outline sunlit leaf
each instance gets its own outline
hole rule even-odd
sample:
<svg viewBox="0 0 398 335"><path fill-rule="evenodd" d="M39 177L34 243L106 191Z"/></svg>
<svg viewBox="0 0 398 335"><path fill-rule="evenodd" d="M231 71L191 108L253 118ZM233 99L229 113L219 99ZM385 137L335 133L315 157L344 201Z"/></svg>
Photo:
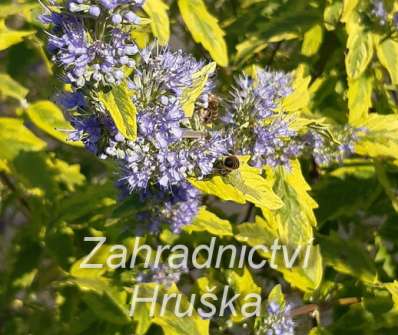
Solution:
<svg viewBox="0 0 398 335"><path fill-rule="evenodd" d="M318 237L320 244L322 254L326 264L332 267L337 271L360 279L366 283L375 284L377 281L377 275L375 266L369 254L359 242L352 239L348 241L342 239L336 234L334 233L329 236L320 236Z"/></svg>
<svg viewBox="0 0 398 335"><path fill-rule="evenodd" d="M278 230L278 234L284 243L298 245L305 244L312 240L313 236L313 229L317 223L314 213L314 209L318 206L315 200L309 195L310 187L302 175L301 168L299 162L294 161L290 170L284 168L280 168L272 172L271 177L274 182L273 189L275 193L283 202L284 206L275 211L265 211L265 214L268 219Z"/></svg>
<svg viewBox="0 0 398 335"><path fill-rule="evenodd" d="M302 47L301 51L304 56L308 56L309 57L314 55L318 52L323 40L323 29L321 25L320 24L316 24L304 34L304 38Z"/></svg>
<svg viewBox="0 0 398 335"><path fill-rule="evenodd" d="M67 139L68 135L67 132L74 130L70 123L66 121L62 112L55 104L49 101L39 101L29 106L26 111L29 117L36 126L47 133L59 140L70 145L82 147L84 145L80 142L70 141Z"/></svg>
<svg viewBox="0 0 398 335"><path fill-rule="evenodd" d="M371 33L367 31L366 32L362 26L353 23L347 26L349 37L348 35L347 45L348 53L345 60L346 66L346 70L349 78L355 79L359 78L366 69L372 59L374 53L373 42L373 38Z"/></svg>
<svg viewBox="0 0 398 335"><path fill-rule="evenodd" d="M158 40L160 45L165 45L168 43L170 35L170 26L169 19L167 11L169 6L161 0L146 0L144 3L144 9L149 16L151 20L151 26L153 34Z"/></svg>
<svg viewBox="0 0 398 335"><path fill-rule="evenodd" d="M7 97L11 97L17 99L21 101L24 101L28 93L28 89L24 87L16 81L11 78L8 74L4 73L0 73L0 94L1 94Z"/></svg>
<svg viewBox="0 0 398 335"><path fill-rule="evenodd" d="M228 66L228 60L227 47L224 38L225 33L220 27L216 18L209 13L203 0L178 0L178 5L182 16L187 27L191 33L194 39L197 43L201 43L218 65L223 66Z"/></svg>
<svg viewBox="0 0 398 335"><path fill-rule="evenodd" d="M35 31L12 30L11 30L5 26L4 20L0 20L0 51L6 49L15 44L17 44L23 41L25 37L35 34Z"/></svg>
<svg viewBox="0 0 398 335"><path fill-rule="evenodd" d="M385 39L380 36L376 36L375 39L376 49L377 55L381 63L387 70L390 75L393 84L398 85L398 70L396 61L398 57L398 42L392 39Z"/></svg>
<svg viewBox="0 0 398 335"><path fill-rule="evenodd" d="M192 224L184 227L184 231L189 232L198 232L205 231L213 235L218 236L231 236L233 235L231 223L227 220L224 220L216 216L216 215L209 211L204 207L202 207L192 223Z"/></svg>
<svg viewBox="0 0 398 335"><path fill-rule="evenodd" d="M100 101L104 106L107 110L111 116L117 128L123 136L127 139L134 141L137 136L137 127L136 116L137 112L136 108L133 103L131 97L131 93L128 88L126 82L121 84L113 87L112 90L107 93L100 91L98 93L98 97Z"/></svg>
<svg viewBox="0 0 398 335"><path fill-rule="evenodd" d="M372 105L372 99L373 81L372 77L365 73L356 79L348 79L348 85L349 87L347 95L348 96L349 114L349 122L354 124L367 117L369 109Z"/></svg>
<svg viewBox="0 0 398 335"><path fill-rule="evenodd" d="M362 155L373 157L387 157L398 158L398 119L397 115L381 115L372 113L364 120L359 121L355 123L355 126L362 127L365 131L364 135L360 137L360 140L355 147L355 152Z"/></svg>
<svg viewBox="0 0 398 335"><path fill-rule="evenodd" d="M0 158L8 160L12 160L22 151L38 151L43 149L46 147L46 143L36 136L29 130L23 125L23 121L18 119L12 118L8 118L4 117L0 119Z"/></svg>
<svg viewBox="0 0 398 335"><path fill-rule="evenodd" d="M201 69L197 72L193 74L192 79L192 86L184 89L182 93L181 99L182 107L187 117L191 117L193 113L195 105L196 100L198 99L204 88L210 75L215 72L216 65L213 61L213 63L208 64Z"/></svg>

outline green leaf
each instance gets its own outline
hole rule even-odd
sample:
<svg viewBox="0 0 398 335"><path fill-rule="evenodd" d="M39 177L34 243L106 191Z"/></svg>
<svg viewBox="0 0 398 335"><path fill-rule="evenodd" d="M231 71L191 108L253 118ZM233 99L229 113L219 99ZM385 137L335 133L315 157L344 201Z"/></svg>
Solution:
<svg viewBox="0 0 398 335"><path fill-rule="evenodd" d="M184 231L189 233L194 232L201 232L205 231L213 235L218 236L233 236L232 227L228 220L224 220L218 217L214 214L206 209L205 207L201 207L199 211L192 224L184 227Z"/></svg>
<svg viewBox="0 0 398 335"><path fill-rule="evenodd" d="M75 146L82 147L84 143L79 142L69 141L65 132L73 130L73 128L70 123L66 121L62 112L55 104L50 101L39 101L29 106L26 111L29 117L35 125L39 128L52 136L57 139L65 143Z"/></svg>
<svg viewBox="0 0 398 335"><path fill-rule="evenodd" d="M347 44L348 53L345 60L346 66L346 70L349 78L355 79L359 78L362 74L367 68L369 64L372 59L374 53L372 33L365 31L363 27L355 23L351 24L347 25L347 31L349 35L348 37Z"/></svg>
<svg viewBox="0 0 398 335"><path fill-rule="evenodd" d="M102 268L89 268L81 267L81 265L85 260L88 255L87 255L75 262L73 264L70 269L70 273L73 277L81 279L100 279L101 276L111 268L107 268L106 262L111 253L110 251L111 247L110 245L104 245L89 259L89 263L94 264L102 264ZM95 246L98 242L84 242L90 245L91 249L89 250L93 250Z"/></svg>
<svg viewBox="0 0 398 335"><path fill-rule="evenodd" d="M257 26L258 37L266 42L277 42L295 39L303 36L306 31L319 22L321 18L318 10L313 10L307 8L307 9L294 12L290 11L283 12L283 14L268 21L261 21Z"/></svg>
<svg viewBox="0 0 398 335"><path fill-rule="evenodd" d="M233 186L229 184L227 184L221 176L215 176L207 180L197 180L192 178L189 180L191 184L206 194L213 195L225 201L233 201L239 204L244 204L246 201L244 194Z"/></svg>
<svg viewBox="0 0 398 335"><path fill-rule="evenodd" d="M246 200L251 202L260 208L264 208L274 210L281 208L284 204L281 200L273 191L270 182L261 176L261 170L250 166L243 160L241 163L241 167L237 170L232 172L223 178L226 183L232 185L236 189L243 194Z"/></svg>
<svg viewBox="0 0 398 335"><path fill-rule="evenodd" d="M255 54L260 52L266 48L267 48L268 44L263 40L258 37L259 36L254 35L247 38L243 41L240 43L236 45L236 51L235 62L239 64L244 63L251 57Z"/></svg>
<svg viewBox="0 0 398 335"><path fill-rule="evenodd" d="M342 19L340 20L343 22L347 22L352 16L360 3L360 0L344 0L343 7Z"/></svg>
<svg viewBox="0 0 398 335"><path fill-rule="evenodd" d="M304 266L304 262L290 269L281 267L280 271L284 275L285 280L289 282L291 286L296 287L304 292L312 292L317 289L318 289L322 282L323 274L323 260L320 249L319 244L315 246L311 246L308 265ZM301 249L302 253L307 252L305 245L305 249ZM280 260L278 264L283 264Z"/></svg>
<svg viewBox="0 0 398 335"><path fill-rule="evenodd" d="M81 298L98 318L114 324L123 325L131 322L129 315L126 292L122 291L116 286L111 286L111 282L104 278L88 279L90 278L79 278L72 281L74 283L78 286L82 294Z"/></svg>
<svg viewBox="0 0 398 335"><path fill-rule="evenodd" d="M40 151L46 147L46 143L36 136L31 132L23 125L23 121L18 119L4 117L0 119L0 159L12 160L22 151Z"/></svg>
<svg viewBox="0 0 398 335"><path fill-rule="evenodd" d="M56 197L62 194L62 190L74 191L76 186L82 185L86 179L80 172L80 165L70 165L62 160L56 159L54 154L49 154L42 152L21 152L12 162L13 171L23 185L27 193L38 196L45 196L52 199L52 202L55 202Z"/></svg>
<svg viewBox="0 0 398 335"><path fill-rule="evenodd" d="M310 57L318 53L318 52L323 40L323 29L321 25L322 24L317 24L312 27L304 34L304 38L302 46L301 53L305 56Z"/></svg>
<svg viewBox="0 0 398 335"><path fill-rule="evenodd" d="M98 96L99 100L104 106L107 110L111 116L117 128L120 132L126 139L134 141L137 136L136 108L132 101L131 97L131 93L127 86L128 85L124 82L121 84L113 87L112 90L105 94L103 91L98 92Z"/></svg>
<svg viewBox="0 0 398 335"><path fill-rule="evenodd" d="M369 109L372 105L373 78L365 72L359 78L355 79L348 79L348 93L349 119L349 123L354 124L367 117Z"/></svg>
<svg viewBox="0 0 398 335"><path fill-rule="evenodd" d="M50 229L46 230L46 234L45 239L46 247L50 253L56 260L65 270L69 267L71 259L73 260L74 251L73 237L74 239L74 232L72 228L68 226L66 222L63 222L52 226Z"/></svg>
<svg viewBox="0 0 398 335"><path fill-rule="evenodd" d="M388 290L391 295L394 302L395 307L398 308L398 281L395 280L394 282L390 283L388 283L384 284L384 287Z"/></svg>
<svg viewBox="0 0 398 335"><path fill-rule="evenodd" d="M398 42L392 39L385 39L382 37L377 35L375 38L376 50L378 58L380 62L387 70L390 75L392 83L395 85L398 85L398 68L396 62L398 58Z"/></svg>
<svg viewBox="0 0 398 335"><path fill-rule="evenodd" d="M8 74L4 73L0 73L0 93L5 96L7 97L11 97L17 99L21 101L24 101L29 91L24 87L18 83L18 82L11 78Z"/></svg>
<svg viewBox="0 0 398 335"><path fill-rule="evenodd" d="M239 313L239 312L244 304L249 302L253 302L253 299L248 299L247 296L251 294L261 295L261 289L255 282L250 271L246 266L241 269L231 270L225 270L225 276L228 283L233 290L234 290L235 294L240 294L236 302L237 308L237 314L233 316L233 321L238 322L244 320L245 316Z"/></svg>
<svg viewBox="0 0 398 335"><path fill-rule="evenodd" d="M133 316L134 320L138 322L140 329L139 333L143 335L143 330L147 329L150 321L160 326L165 335L209 335L209 326L210 320L203 320L193 308L192 316L182 317L177 317L175 313L175 309L182 311L188 310L188 306L190 306L190 302L185 295L181 293L175 285L172 285L167 291L160 287L159 297L155 306L155 316L149 316L150 308L150 303L136 303ZM153 283L139 284L139 297L151 297L155 295L154 291L156 286L159 288L158 284ZM180 305L179 307L176 303L176 299L170 299L162 316L159 315L161 306L162 298L163 294L176 294L181 296ZM142 320L144 320L144 324L141 325Z"/></svg>
<svg viewBox="0 0 398 335"><path fill-rule="evenodd" d="M0 19L7 18L8 16L21 14L24 16L29 16L33 9L40 9L40 5L37 3L11 3L9 4L4 4L0 5Z"/></svg>
<svg viewBox="0 0 398 335"><path fill-rule="evenodd" d="M358 121L354 125L358 127L363 127L366 131L364 135L360 137L359 141L355 147L355 153L376 158L379 157L391 157L397 159L398 157L398 115L382 115L371 113L365 120Z"/></svg>
<svg viewBox="0 0 398 335"><path fill-rule="evenodd" d="M332 1L332 3L328 4L324 12L324 24L326 29L330 31L335 29L335 28L339 21L340 17L342 13L343 5L341 1Z"/></svg>
<svg viewBox="0 0 398 335"><path fill-rule="evenodd" d="M207 82L210 75L214 72L216 67L216 63L212 62L212 63L206 65L200 70L192 75L192 86L184 89L182 93L181 100L182 108L185 113L186 117L191 117L193 113L195 107L195 103L201 94Z"/></svg>
<svg viewBox="0 0 398 335"><path fill-rule="evenodd" d="M367 165L365 160L349 160L345 161L346 167L341 167L331 172L314 185L313 193L319 204L319 208L316 212L319 223L323 223L327 221L341 219L354 215L360 211L366 211L375 200L381 194L381 189L375 176L375 168L371 165Z"/></svg>
<svg viewBox="0 0 398 335"><path fill-rule="evenodd" d="M90 184L83 189L70 194L70 196L62 201L55 214L58 220L64 220L68 222L77 221L80 223L86 223L93 215L98 216L100 212L113 208L116 203L116 191L114 186L111 182L106 184ZM91 199L97 199L94 201Z"/></svg>
<svg viewBox="0 0 398 335"><path fill-rule="evenodd" d="M278 235L281 239L283 243L295 245L305 244L312 240L313 236L313 228L317 223L313 210L317 208L317 204L308 193L311 189L305 180L302 174L300 165L298 161L292 161L290 171L284 168L280 168L274 171L269 172L270 177L274 182L273 189L275 193L282 201L284 206L274 211L263 211L266 217L278 230Z"/></svg>
<svg viewBox="0 0 398 335"><path fill-rule="evenodd" d="M240 204L244 204L247 200L261 208L267 208L272 210L280 208L284 205L283 204L279 197L273 193L271 183L261 176L261 170L256 168L250 167L247 163L248 157L241 157L240 168L223 177L219 176L215 176L208 180L197 180L191 179L190 181L195 187L208 194L214 195L225 201L233 201Z"/></svg>
<svg viewBox="0 0 398 335"><path fill-rule="evenodd" d="M158 40L160 45L165 45L168 43L170 35L170 25L169 18L167 12L169 6L161 0L146 0L143 7L145 11L151 19L151 27L153 34Z"/></svg>
<svg viewBox="0 0 398 335"><path fill-rule="evenodd" d="M273 302L279 305L283 309L286 303L286 300L282 291L282 288L280 284L274 286L268 296L268 303Z"/></svg>
<svg viewBox="0 0 398 335"><path fill-rule="evenodd" d="M178 0L178 4L180 11L185 23L192 35L195 42L202 44L204 48L208 51L213 59L221 66L228 66L228 60L227 47L224 38L225 33L220 27L216 18L209 13L203 0Z"/></svg>
<svg viewBox="0 0 398 335"><path fill-rule="evenodd" d="M35 34L35 31L26 31L18 30L20 31L15 30L11 30L7 28L4 22L4 20L0 20L0 51L6 49L15 44L17 44L23 41L25 37Z"/></svg>
<svg viewBox="0 0 398 335"><path fill-rule="evenodd" d="M390 174L388 173L387 169L382 162L376 160L375 165L377 174L379 182L383 187L387 195L390 199L393 207L396 212L398 212L398 199L396 190L398 185L396 175Z"/></svg>
<svg viewBox="0 0 398 335"><path fill-rule="evenodd" d="M305 110L308 106L310 102L310 98L309 85L311 81L311 76L307 75L303 66L299 66L295 72L293 77L293 81L292 85L293 91L292 93L282 100L282 105L284 110L290 112L294 112L301 111Z"/></svg>
<svg viewBox="0 0 398 335"><path fill-rule="evenodd" d="M342 239L335 233L333 233L329 236L317 236L321 247L321 251L326 264L332 267L337 271L357 278L368 284L373 284L377 283L377 272L374 263L369 254L358 241L351 239L348 241Z"/></svg>
<svg viewBox="0 0 398 335"><path fill-rule="evenodd" d="M252 247L265 246L268 248L268 252L262 251L258 251L262 257L273 260L277 270L283 274L285 280L289 282L292 286L297 288L305 292L310 292L318 288L321 282L323 274L323 265L322 258L320 253L319 246L311 246L311 244L289 245L283 242L278 234L278 227L269 223L260 217L256 217L255 223L248 223L237 225L235 237L238 241L247 244ZM300 256L291 268L286 267L284 256L282 252L273 255L270 248L276 240L281 245L289 248L289 258L295 252L295 248L300 248L299 255ZM308 262L305 264L305 255L309 247L309 253Z"/></svg>

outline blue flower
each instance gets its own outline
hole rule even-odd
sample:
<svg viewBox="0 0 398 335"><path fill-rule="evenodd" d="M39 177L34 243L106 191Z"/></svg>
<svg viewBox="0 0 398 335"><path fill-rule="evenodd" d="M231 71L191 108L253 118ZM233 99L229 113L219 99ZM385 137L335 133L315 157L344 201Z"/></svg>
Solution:
<svg viewBox="0 0 398 335"><path fill-rule="evenodd" d="M140 233L150 232L155 233L159 232L163 224L167 226L174 233L179 234L184 226L190 224L199 211L201 200L201 196L199 191L186 182L182 182L178 186L174 186L167 190L158 186L149 187L145 192L140 193L140 201L142 202L144 210L137 213L138 231Z"/></svg>
<svg viewBox="0 0 398 335"><path fill-rule="evenodd" d="M282 306L272 300L268 305L267 310L268 314L264 317L262 317L256 325L255 335L294 335L295 331L294 330L295 324L290 314L291 309L291 305Z"/></svg>
<svg viewBox="0 0 398 335"><path fill-rule="evenodd" d="M288 116L279 110L281 99L289 95L292 91L290 75L279 72L272 72L258 69L255 80L242 74L236 81L236 85L232 91L232 98L229 105L229 112L221 119L230 135L229 148L234 153L252 156L250 163L255 166L260 168L265 165L273 167L280 166L289 167L290 160L297 158L302 152L303 146L300 142L299 134L294 130L289 128Z"/></svg>
<svg viewBox="0 0 398 335"><path fill-rule="evenodd" d="M373 0L373 6L372 13L379 21L381 25L385 25L387 22L387 18L388 14L385 7L383 0Z"/></svg>
<svg viewBox="0 0 398 335"><path fill-rule="evenodd" d="M320 166L329 166L329 165L342 163L344 159L349 157L355 153L355 145L366 132L366 129L358 128L345 127L341 129L338 128L334 130L334 139L332 140L324 134L312 130L307 134L305 139L307 146L309 146L312 155L316 164Z"/></svg>

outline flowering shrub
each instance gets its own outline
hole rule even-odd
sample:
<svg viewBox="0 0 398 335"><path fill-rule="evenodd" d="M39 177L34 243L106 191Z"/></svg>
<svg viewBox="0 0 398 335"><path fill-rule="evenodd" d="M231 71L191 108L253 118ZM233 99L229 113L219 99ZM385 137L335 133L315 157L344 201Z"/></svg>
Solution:
<svg viewBox="0 0 398 335"><path fill-rule="evenodd" d="M398 4L388 0L339 0L335 1L253 0L144 0L8 0L0 5L0 220L2 233L0 326L3 334L234 334L395 334L398 330L397 238L398 86Z"/></svg>

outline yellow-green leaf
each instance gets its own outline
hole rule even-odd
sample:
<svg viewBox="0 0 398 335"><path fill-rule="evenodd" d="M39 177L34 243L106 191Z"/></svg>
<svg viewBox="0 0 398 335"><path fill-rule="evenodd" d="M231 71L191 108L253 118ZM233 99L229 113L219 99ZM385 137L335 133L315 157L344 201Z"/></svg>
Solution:
<svg viewBox="0 0 398 335"><path fill-rule="evenodd" d="M328 5L325 9L324 14L324 24L326 29L330 31L335 29L336 25L337 25L339 20L342 13L343 5L341 1L334 1Z"/></svg>
<svg viewBox="0 0 398 335"><path fill-rule="evenodd" d="M309 85L311 81L311 76L306 74L304 66L300 66L294 73L293 82L293 93L283 99L282 104L284 110L290 112L294 112L305 109L308 105L310 101Z"/></svg>
<svg viewBox="0 0 398 335"><path fill-rule="evenodd" d="M57 139L65 143L75 146L82 146L84 145L80 142L69 141L67 138L67 131L74 130L70 123L66 121L62 112L55 104L50 101L38 101L27 108L27 113L29 117L35 125L39 128L52 136Z"/></svg>
<svg viewBox="0 0 398 335"><path fill-rule="evenodd" d="M251 202L260 208L264 208L272 210L278 209L282 207L283 203L279 197L273 192L270 182L261 176L261 170L250 166L245 162L243 161L239 170L232 172L224 178L225 182L233 186L243 194L246 200Z"/></svg>
<svg viewBox="0 0 398 335"><path fill-rule="evenodd" d="M123 136L127 139L134 141L137 136L136 108L132 101L131 97L131 93L128 88L126 83L121 84L113 87L112 90L107 93L101 91L97 94L100 101L104 106L107 110L111 116L117 128Z"/></svg>
<svg viewBox="0 0 398 335"><path fill-rule="evenodd" d="M291 162L291 169L281 168L274 171L268 170L270 177L274 182L273 190L280 199L282 199L284 206L276 211L263 211L266 217L278 230L278 235L284 244L292 245L300 245L305 244L312 240L313 236L313 228L317 223L314 213L314 209L318 206L315 200L309 195L310 187L304 178L302 174L300 165L298 161Z"/></svg>
<svg viewBox="0 0 398 335"><path fill-rule="evenodd" d="M349 120L350 124L353 124L367 117L369 108L372 106L372 100L373 78L365 72L357 79L348 79L348 92Z"/></svg>
<svg viewBox="0 0 398 335"><path fill-rule="evenodd" d="M204 48L208 51L213 59L221 66L228 66L228 58L227 47L224 38L225 33L220 27L216 18L209 13L203 0L178 0L178 4L180 11L185 23L192 35L195 42L202 44Z"/></svg>
<svg viewBox="0 0 398 335"><path fill-rule="evenodd" d="M167 11L169 7L161 0L146 0L143 7L145 11L149 16L151 20L151 27L153 35L158 39L160 45L165 45L168 43L170 35L170 24L168 15Z"/></svg>
<svg viewBox="0 0 398 335"><path fill-rule="evenodd" d="M93 279L89 278L78 278L71 281L81 290L81 297L91 310L100 320L104 320L114 324L120 325L127 324L131 322L129 315L129 306L127 303L127 293L116 286L109 280L105 278L97 278Z"/></svg>
<svg viewBox="0 0 398 335"><path fill-rule="evenodd" d="M353 124L356 126L365 128L366 132L365 133L355 147L355 152L358 154L373 157L385 157L398 158L398 115L382 115L371 113L365 120L361 120Z"/></svg>
<svg viewBox="0 0 398 335"><path fill-rule="evenodd" d="M341 21L343 22L347 22L355 12L355 11L358 6L360 2L360 0L344 0L342 17Z"/></svg>
<svg viewBox="0 0 398 335"><path fill-rule="evenodd" d="M384 39L380 36L375 37L376 49L377 55L382 65L386 68L390 75L392 83L395 85L398 85L398 68L397 64L398 54L398 42L392 39L388 39L382 40Z"/></svg>
<svg viewBox="0 0 398 335"><path fill-rule="evenodd" d="M4 22L4 20L0 20L0 51L6 49L15 44L22 42L25 37L32 35L36 32L34 31L26 31L18 30L20 31L15 30L11 30L7 28Z"/></svg>
<svg viewBox="0 0 398 335"><path fill-rule="evenodd" d="M6 97L10 97L23 101L26 97L28 93L28 89L24 87L5 73L0 73L0 93Z"/></svg>
<svg viewBox="0 0 398 335"><path fill-rule="evenodd" d="M18 119L4 117L0 119L0 159L12 160L22 151L40 151L46 147L46 143L36 136L29 130L23 125L23 121Z"/></svg>
<svg viewBox="0 0 398 335"><path fill-rule="evenodd" d="M272 210L280 208L284 205L281 200L272 190L272 186L268 180L261 176L261 170L256 168L250 167L247 163L247 157L241 157L241 165L239 169L232 172L224 177L216 176L206 181L190 180L190 181L195 187L208 194L214 195L226 201L233 201L242 204L248 200L260 208L266 208Z"/></svg>
<svg viewBox="0 0 398 335"><path fill-rule="evenodd" d="M396 308L398 308L398 281L395 280L394 282L390 283L388 283L384 284L385 288L389 291L392 296L392 298L394 302Z"/></svg>
<svg viewBox="0 0 398 335"><path fill-rule="evenodd" d="M323 272L323 267L322 258L318 246L314 246L309 243L290 246L282 241L278 233L278 227L257 216L254 223L245 223L237 226L235 237L239 242L245 243L252 247L256 247L261 245L268 248L268 252L259 249L259 254L263 257L271 260L275 269L283 274L284 278L294 287L296 287L305 292L309 292L315 290L321 283ZM289 248L289 258L295 252L295 248L299 248L299 256L292 267L287 267L285 258L283 252L272 255L271 248L275 241ZM308 259L306 256L308 251Z"/></svg>
<svg viewBox="0 0 398 335"><path fill-rule="evenodd" d="M206 194L213 195L225 201L233 201L239 204L244 204L246 201L244 194L237 189L233 186L229 184L225 183L225 182L221 176L215 176L211 178L204 180L197 180L192 178L189 180L191 184Z"/></svg>
<svg viewBox="0 0 398 335"><path fill-rule="evenodd" d="M314 55L318 52L323 40L323 29L321 25L322 24L317 24L312 27L304 34L304 38L301 51L304 56L308 56L309 57Z"/></svg>
<svg viewBox="0 0 398 335"><path fill-rule="evenodd" d="M227 270L225 271L227 280L230 287L234 290L235 294L239 294L239 297L236 302L237 308L237 314L232 316L234 321L238 322L246 318L245 316L239 312L243 306L247 303L256 301L252 299L248 299L248 296L252 294L261 294L261 288L256 284L250 271L246 266L241 269Z"/></svg>
<svg viewBox="0 0 398 335"><path fill-rule="evenodd" d="M184 227L184 231L189 233L194 232L201 232L205 231L213 235L218 236L232 236L233 234L232 227L229 221L220 218L216 215L209 211L205 207L201 207L197 215L192 224L188 225Z"/></svg>
<svg viewBox="0 0 398 335"><path fill-rule="evenodd" d="M374 53L373 42L373 38L371 33L367 31L361 26L355 23L347 24L347 30L349 35L347 42L348 53L345 60L346 66L346 70L349 77L354 79L359 78L366 69L372 59Z"/></svg>
<svg viewBox="0 0 398 335"><path fill-rule="evenodd" d="M374 284L377 282L377 272L371 256L359 242L352 240L347 241L340 238L336 233L333 233L329 236L318 236L323 256L326 264L332 267L337 271L357 278L367 283Z"/></svg>
<svg viewBox="0 0 398 335"><path fill-rule="evenodd" d="M197 72L193 74L192 79L192 86L184 89L182 93L181 101L182 107L187 117L191 117L193 113L196 101L202 92L210 75L214 72L216 67L216 63L212 62L213 63L208 64L201 69Z"/></svg>

